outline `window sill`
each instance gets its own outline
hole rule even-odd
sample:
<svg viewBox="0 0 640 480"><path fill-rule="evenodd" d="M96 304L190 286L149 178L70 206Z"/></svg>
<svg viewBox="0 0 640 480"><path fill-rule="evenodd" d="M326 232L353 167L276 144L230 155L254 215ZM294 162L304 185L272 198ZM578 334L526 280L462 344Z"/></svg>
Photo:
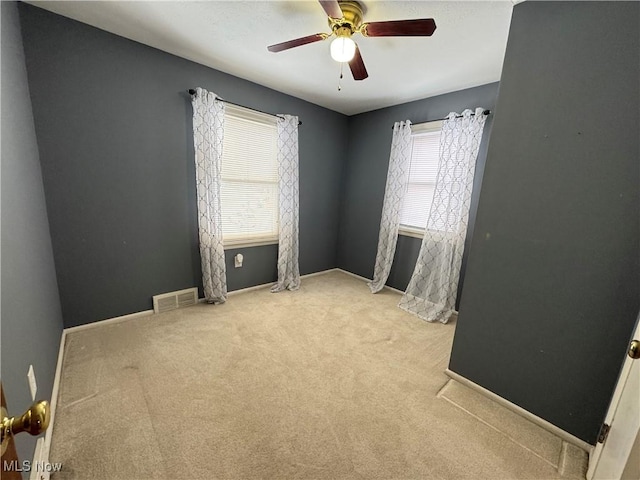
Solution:
<svg viewBox="0 0 640 480"><path fill-rule="evenodd" d="M408 236L410 237L422 239L424 236L424 230L412 229L411 229L404 227L400 227L398 233L399 235Z"/></svg>
<svg viewBox="0 0 640 480"><path fill-rule="evenodd" d="M246 248L261 246L271 245L280 243L278 237L270 237L266 238L257 238L237 239L224 241L224 250L229 250L233 249Z"/></svg>
<svg viewBox="0 0 640 480"><path fill-rule="evenodd" d="M452 241L455 237L454 233L437 230L431 230L432 235L432 239L436 241ZM424 239L424 230L412 229L405 227L401 227L398 232L398 234L415 238Z"/></svg>

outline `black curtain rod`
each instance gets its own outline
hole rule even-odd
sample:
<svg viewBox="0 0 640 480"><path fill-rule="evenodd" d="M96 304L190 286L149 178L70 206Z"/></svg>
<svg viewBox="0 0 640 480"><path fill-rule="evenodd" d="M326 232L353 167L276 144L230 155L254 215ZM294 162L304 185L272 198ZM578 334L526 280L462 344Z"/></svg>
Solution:
<svg viewBox="0 0 640 480"><path fill-rule="evenodd" d="M419 122L422 123L426 123L438 121L443 121L448 119L446 118L443 118L439 119L430 120L423 122ZM492 113L490 109L489 111L488 109L483 111L483 115L487 116L491 114ZM456 115L455 119L456 118L461 118L464 116L460 115ZM475 113L471 113L471 115L475 116ZM391 128L393 129L393 125Z"/></svg>
<svg viewBox="0 0 640 480"><path fill-rule="evenodd" d="M219 100L229 104L243 108L249 109L254 111L268 115L273 116L280 118L284 118L283 116L266 112L249 107L244 106L227 100L222 99L218 97ZM196 94L196 90L194 89L189 89L188 92L191 96ZM299 121L298 124L300 126L302 125L302 121Z"/></svg>

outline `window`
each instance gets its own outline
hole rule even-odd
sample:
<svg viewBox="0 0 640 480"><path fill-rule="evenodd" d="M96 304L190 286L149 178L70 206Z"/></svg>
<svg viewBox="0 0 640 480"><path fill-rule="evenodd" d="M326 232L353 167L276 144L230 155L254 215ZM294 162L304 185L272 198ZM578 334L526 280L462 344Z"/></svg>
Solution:
<svg viewBox="0 0 640 480"><path fill-rule="evenodd" d="M405 235L422 237L426 225L434 195L439 161L439 150L442 121L435 121L412 126L412 143L409 180L406 194L400 215L400 233Z"/></svg>
<svg viewBox="0 0 640 480"><path fill-rule="evenodd" d="M227 104L225 110L225 121L223 145L221 179L221 204L224 246L231 247L277 243L278 238L278 197L277 130L275 117L251 110Z"/></svg>

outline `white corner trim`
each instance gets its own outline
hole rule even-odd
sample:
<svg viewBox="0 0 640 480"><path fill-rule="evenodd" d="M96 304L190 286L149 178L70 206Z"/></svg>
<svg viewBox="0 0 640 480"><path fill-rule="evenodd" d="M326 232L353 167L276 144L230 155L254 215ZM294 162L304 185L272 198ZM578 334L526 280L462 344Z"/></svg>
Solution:
<svg viewBox="0 0 640 480"><path fill-rule="evenodd" d="M44 440L44 450L41 454L39 461L47 463L49 462L49 455L57 405L58 395L60 385L63 361L66 339L66 329L63 329L61 335L56 367L50 401L50 418L49 425L45 433Z"/></svg>
<svg viewBox="0 0 640 480"><path fill-rule="evenodd" d="M580 448L590 453L593 446L532 413L490 391L457 373L452 371L447 368L444 373L451 378L468 387L528 420L555 435L563 440Z"/></svg>
<svg viewBox="0 0 640 480"><path fill-rule="evenodd" d="M372 281L372 280L354 273L339 268L334 269L336 270L346 274L359 279L368 283ZM384 288L399 294L403 295L405 292L402 291L390 286L384 284Z"/></svg>

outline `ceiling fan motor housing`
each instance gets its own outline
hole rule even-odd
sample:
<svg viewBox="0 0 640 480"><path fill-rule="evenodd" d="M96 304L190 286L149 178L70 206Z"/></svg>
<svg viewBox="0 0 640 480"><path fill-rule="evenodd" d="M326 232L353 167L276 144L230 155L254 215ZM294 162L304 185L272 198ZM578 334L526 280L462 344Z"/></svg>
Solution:
<svg viewBox="0 0 640 480"><path fill-rule="evenodd" d="M340 1L339 4L343 14L343 17L339 19L329 17L328 22L333 32L338 36L349 36L359 30L363 17L363 8L358 2L349 0L347 1ZM345 29L348 29L348 35Z"/></svg>

